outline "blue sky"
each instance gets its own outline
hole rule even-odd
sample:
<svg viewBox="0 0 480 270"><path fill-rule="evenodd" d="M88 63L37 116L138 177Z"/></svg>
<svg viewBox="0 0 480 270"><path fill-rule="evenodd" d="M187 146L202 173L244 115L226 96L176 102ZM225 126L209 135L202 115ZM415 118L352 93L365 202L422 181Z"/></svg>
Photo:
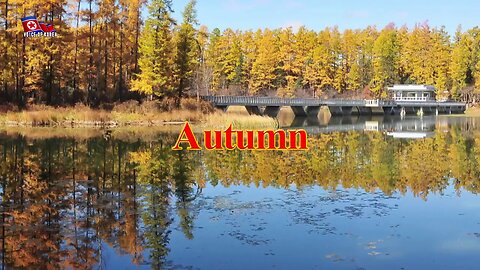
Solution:
<svg viewBox="0 0 480 270"><path fill-rule="evenodd" d="M230 28L239 29L276 28L290 26L297 28L302 24L310 29L319 30L336 25L342 30L348 28L364 28L369 25L375 25L380 29L392 21L398 26L406 25L411 27L418 23L427 21L432 26L445 26L452 36L460 23L464 30L480 24L480 0L394 0L386 1L376 0L258 0L197 0L198 17L201 24L207 25L211 29L217 27L221 29ZM180 20L182 11L188 0L173 0L175 17Z"/></svg>

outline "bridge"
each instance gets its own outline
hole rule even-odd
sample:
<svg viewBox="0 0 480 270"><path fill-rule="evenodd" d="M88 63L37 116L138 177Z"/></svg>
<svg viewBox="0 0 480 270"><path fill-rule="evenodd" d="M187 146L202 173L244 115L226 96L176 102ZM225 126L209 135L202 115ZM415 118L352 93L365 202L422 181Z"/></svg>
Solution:
<svg viewBox="0 0 480 270"><path fill-rule="evenodd" d="M203 100L210 102L217 108L226 111L229 106L244 106L249 114L260 115L264 115L272 117L276 117L282 107L290 107L296 116L303 117L310 117L317 116L321 107L327 107L332 115L337 116L357 114L355 115L363 115L382 114L389 115L410 114L462 114L466 109L466 104L457 102L419 101L368 100L340 99L291 98L267 97L233 96L201 96Z"/></svg>

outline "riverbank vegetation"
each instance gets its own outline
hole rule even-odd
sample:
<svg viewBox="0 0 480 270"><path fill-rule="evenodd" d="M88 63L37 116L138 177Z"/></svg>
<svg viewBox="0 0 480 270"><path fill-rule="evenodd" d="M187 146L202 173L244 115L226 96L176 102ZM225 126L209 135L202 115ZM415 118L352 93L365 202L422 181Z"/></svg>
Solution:
<svg viewBox="0 0 480 270"><path fill-rule="evenodd" d="M214 109L210 103L191 99L183 99L178 108L176 107L174 100L168 99L161 101L150 101L139 103L136 101L130 101L116 104L109 108L105 107L96 109L79 103L71 107L57 107L42 105L29 105L23 110L18 109L7 111L0 115L0 124L11 126L72 126L79 127L83 126L104 127L137 125L144 126L150 126L180 123L186 121L199 122L208 114L215 113Z"/></svg>
<svg viewBox="0 0 480 270"><path fill-rule="evenodd" d="M480 116L480 108L478 107L469 107L465 112L466 115L469 116L476 117Z"/></svg>
<svg viewBox="0 0 480 270"><path fill-rule="evenodd" d="M475 103L480 89L480 31L477 27L448 34L443 27L433 27L421 22L411 29L390 24L381 29L373 26L362 29L347 29L341 32L335 25L316 32L306 28L259 29L243 31L232 29L209 29L199 23L196 17L196 0L191 0L184 9L181 21L174 20L171 0L137 0L121 1L116 4L106 0L97 1L81 0L71 3L64 0L54 0L40 3L36 1L6 2L0 17L0 103L18 105L23 109L32 104L45 104L51 106L73 106L78 103L97 108L132 99L140 101L145 100L173 98L178 109L183 97L212 94L344 97L385 97L385 87L395 83L431 84L436 87L439 96ZM23 39L23 29L18 19L26 15L35 15L41 20L52 22L58 34L56 38Z"/></svg>
<svg viewBox="0 0 480 270"><path fill-rule="evenodd" d="M161 101L150 101L139 103L133 100L116 104L109 108L95 109L80 103L71 107L57 107L42 105L29 105L24 111L14 107L0 114L0 126L16 127L83 127L106 128L134 126L146 126L179 125L187 121L194 123L197 128L225 128L231 124L236 128L256 129L261 128L275 128L279 126L277 120L264 116L249 116L245 110L234 109L230 112L216 111L210 103L193 99L182 99L177 109L174 99L165 99Z"/></svg>

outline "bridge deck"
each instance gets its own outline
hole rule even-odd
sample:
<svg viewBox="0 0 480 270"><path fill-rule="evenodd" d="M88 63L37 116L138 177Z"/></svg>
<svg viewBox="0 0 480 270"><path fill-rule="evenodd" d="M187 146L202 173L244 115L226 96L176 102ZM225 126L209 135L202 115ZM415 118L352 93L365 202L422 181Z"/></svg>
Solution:
<svg viewBox="0 0 480 270"><path fill-rule="evenodd" d="M202 99L210 102L215 106L224 110L230 106L245 106L249 114L267 115L271 117L277 117L280 107L290 106L296 116L317 116L321 106L326 106L332 115L345 115L356 114L365 115L382 113L385 114L416 114L464 113L467 104L455 102L424 102L406 101L398 102L391 100L370 100L336 99L293 98L265 97L231 96L202 96Z"/></svg>
<svg viewBox="0 0 480 270"><path fill-rule="evenodd" d="M394 106L415 107L426 107L449 106L465 106L465 103L451 102L397 102L390 100L376 100L376 104L369 100L338 99L325 99L303 98L289 98L267 97L230 96L202 96L202 99L211 102L215 105L220 106L305 106L303 107L312 106L341 106L346 107L350 106L373 107L390 107Z"/></svg>

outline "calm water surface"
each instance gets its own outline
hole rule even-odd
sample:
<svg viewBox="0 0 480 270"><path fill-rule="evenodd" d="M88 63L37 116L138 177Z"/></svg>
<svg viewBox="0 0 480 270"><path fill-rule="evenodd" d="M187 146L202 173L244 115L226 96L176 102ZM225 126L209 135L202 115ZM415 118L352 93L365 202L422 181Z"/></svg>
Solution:
<svg viewBox="0 0 480 270"><path fill-rule="evenodd" d="M147 139L117 137L108 133L98 137L43 138L0 132L1 260L2 269L333 269L480 269L480 263L480 169L480 119L461 117L404 118L336 118L325 121L297 118L291 125L305 127L309 132L309 152L260 151L174 152L170 150L178 133L166 133Z"/></svg>

